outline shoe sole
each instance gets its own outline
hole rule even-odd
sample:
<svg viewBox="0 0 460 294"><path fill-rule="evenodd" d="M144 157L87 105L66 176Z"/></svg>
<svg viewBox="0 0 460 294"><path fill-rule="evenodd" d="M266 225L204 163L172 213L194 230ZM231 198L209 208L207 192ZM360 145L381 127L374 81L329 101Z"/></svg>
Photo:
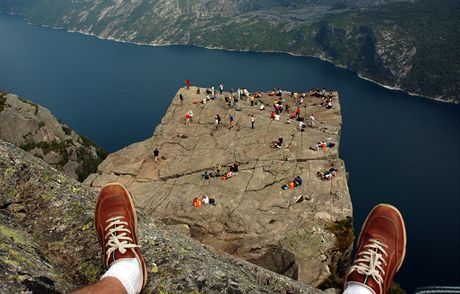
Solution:
<svg viewBox="0 0 460 294"><path fill-rule="evenodd" d="M400 212L397 208L392 205L388 204L377 204L371 211L366 218L363 224L359 235L358 240L360 240L363 232L363 230L367 222L369 217L376 208L381 206L389 208L395 211L398 215L401 220L403 229L403 244L404 244L403 248L403 252L401 257L401 261L397 268L396 272L398 272L403 263L405 257L406 251L407 238L406 234L405 223L401 213Z"/></svg>
<svg viewBox="0 0 460 294"><path fill-rule="evenodd" d="M101 190L108 186L117 185L115 186L120 186L125 192L133 209L134 221L134 232L137 237L137 214L133 199L131 194L130 193L122 183L117 182L113 182L105 185L101 188ZM145 286L147 281L148 274L147 271L147 267L145 263L145 261L142 255L137 256L144 265L143 267L141 264L141 268L143 272L143 277L145 277L145 279L143 278L142 290Z"/></svg>

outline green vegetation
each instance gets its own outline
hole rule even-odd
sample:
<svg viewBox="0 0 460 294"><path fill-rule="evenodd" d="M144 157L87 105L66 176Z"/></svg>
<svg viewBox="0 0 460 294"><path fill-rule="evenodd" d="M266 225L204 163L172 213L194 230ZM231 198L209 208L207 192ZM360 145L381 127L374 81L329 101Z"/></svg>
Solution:
<svg viewBox="0 0 460 294"><path fill-rule="evenodd" d="M130 12L126 15L108 13L104 18L99 19L100 12L112 5L107 1L99 1L94 5L89 1L51 0L18 0L0 4L0 10L22 12L30 22L60 27L85 30L98 34L102 32L116 38L145 43L170 43L255 51L276 51L326 57L336 64L347 67L366 77L387 85L401 87L408 91L428 96L459 100L460 68L460 0L384 1L365 0L361 1L316 0L276 1L254 1L250 3L222 4L222 9L214 9L205 0L187 1L185 11L176 3L168 3L168 13L158 13L159 9L167 0L141 1L135 5L127 1L119 8ZM84 10L85 19L81 17Z"/></svg>
<svg viewBox="0 0 460 294"><path fill-rule="evenodd" d="M82 182L86 179L89 174L96 172L99 165L105 158L106 156L105 152L101 148L98 153L98 157L94 157L90 151L89 152L87 148L81 147L77 149L77 157L80 164L76 171L78 177L78 181ZM100 153L103 156L99 156Z"/></svg>
<svg viewBox="0 0 460 294"><path fill-rule="evenodd" d="M19 100L25 103L30 105L35 108L34 113L34 115L37 115L39 110L39 106L36 104L28 100L18 97Z"/></svg>
<svg viewBox="0 0 460 294"><path fill-rule="evenodd" d="M400 285L400 284L394 281L393 280L388 288L387 293L388 294L406 294L406 292Z"/></svg>
<svg viewBox="0 0 460 294"><path fill-rule="evenodd" d="M63 131L66 135L70 136L71 134L71 129L66 126L62 125L61 126Z"/></svg>
<svg viewBox="0 0 460 294"><path fill-rule="evenodd" d="M350 217L346 217L345 219L332 223L326 226L326 229L335 235L337 239L336 247L339 251L344 252L348 250L354 239L353 228L353 219Z"/></svg>
<svg viewBox="0 0 460 294"><path fill-rule="evenodd" d="M76 171L79 181L82 182L90 174L96 172L99 164L106 158L107 154L103 149L97 146L90 140L84 136L80 136L84 147L79 147L77 150L77 158L80 165ZM70 156L67 149L74 142L71 140L59 143L55 140L50 143L42 141L37 143L33 142L21 145L20 148L26 151L29 151L38 148L42 150L45 155L52 151L59 153L62 157L59 163L56 164L59 166L64 166L68 161ZM97 156L94 156L90 149L95 148ZM36 157L42 158L42 156L38 156Z"/></svg>
<svg viewBox="0 0 460 294"><path fill-rule="evenodd" d="M64 142L60 142L59 144L56 140L54 140L50 143L44 141L36 143L37 142L32 142L21 145L20 148L26 151L29 151L34 149L37 148L41 149L45 155L52 151L58 152L62 154L67 153L66 149L68 145Z"/></svg>
<svg viewBox="0 0 460 294"><path fill-rule="evenodd" d="M442 95L459 98L460 50L460 2L453 0L442 1L430 0L421 0L414 3L395 3L373 9L330 16L324 19L319 25L319 31L316 37L323 50L337 63L349 66L354 70L380 82L400 85L407 90L434 97ZM383 63L376 51L376 41L383 38L384 33L387 39L384 45L386 51L387 60ZM398 69L400 63L408 62L407 75L403 69L401 73L388 71L388 67Z"/></svg>
<svg viewBox="0 0 460 294"><path fill-rule="evenodd" d="M337 240L335 245L334 252L339 252L343 253L349 251L350 247L353 243L354 238L353 229L353 219L350 217L346 217L348 218L327 225L326 228L327 230L335 235ZM340 261L331 263L333 264L330 269L331 273L327 280L322 283L319 288L323 290L330 288L342 288L342 276L346 273L339 269Z"/></svg>
<svg viewBox="0 0 460 294"><path fill-rule="evenodd" d="M0 92L0 112L2 112L3 111L6 104L6 93L4 92Z"/></svg>
<svg viewBox="0 0 460 294"><path fill-rule="evenodd" d="M327 225L326 229L332 233L337 237L336 247L337 248L333 249L341 252L346 252L349 248L352 243L354 238L353 229L353 221L351 217L347 217L346 219ZM348 269L340 269L336 266L331 268L331 274L326 281L321 284L318 288L324 290L330 288L336 288L338 289L342 288L344 276ZM401 287L398 283L393 281L390 285L387 292L389 294L407 294Z"/></svg>

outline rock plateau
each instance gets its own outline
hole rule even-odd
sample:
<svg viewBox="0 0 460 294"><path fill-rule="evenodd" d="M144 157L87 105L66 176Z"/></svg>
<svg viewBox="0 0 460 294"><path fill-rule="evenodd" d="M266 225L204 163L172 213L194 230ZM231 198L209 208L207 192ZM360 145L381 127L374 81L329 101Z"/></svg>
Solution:
<svg viewBox="0 0 460 294"><path fill-rule="evenodd" d="M287 115L283 113L279 121L270 118L273 101L276 97L263 93L257 101L266 105L266 109L261 111L258 106L250 106L248 99L239 101L237 111L229 109L224 100L231 93L225 92L218 99L201 103L207 98L203 88L198 95L196 87L179 90L152 138L136 143L110 155L98 168L98 173L89 176L84 182L98 189L108 182L117 181L126 185L133 195L137 205L147 214L161 220L166 224L196 239L205 244L276 272L317 287L348 261L352 242L351 223L352 209L344 163L338 156L340 132L342 122L338 94L334 93L333 108L328 110L320 106L322 98L307 96L301 107L301 118L313 114L316 119L316 126L300 133L297 120L287 124ZM219 164L225 173L236 162L239 168L236 175L226 180L216 177L204 179L203 174ZM192 204L193 199L204 195L214 198L218 204L195 208ZM338 175L329 181L322 181L316 173L332 167L338 168ZM281 186L290 182L297 175L302 176L303 184L293 189L283 190ZM330 228L339 223L348 223L349 233L346 238ZM336 145L323 151L314 148L318 141L325 141ZM294 110L295 99L287 91L282 96ZM272 143L281 135L284 139L282 148L271 148ZM193 111L193 120L190 126L185 124L184 117L189 111ZM151 152L156 146L160 151L160 160L155 162ZM215 125L215 115L219 113L223 121L218 129ZM229 114L235 115L235 127L229 128ZM255 116L255 128L251 129L251 115Z"/></svg>

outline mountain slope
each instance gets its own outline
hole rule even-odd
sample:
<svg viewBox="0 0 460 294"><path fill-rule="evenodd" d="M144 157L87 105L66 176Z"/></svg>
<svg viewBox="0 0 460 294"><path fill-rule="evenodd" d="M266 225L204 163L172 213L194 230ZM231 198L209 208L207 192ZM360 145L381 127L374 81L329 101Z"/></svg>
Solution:
<svg viewBox="0 0 460 294"><path fill-rule="evenodd" d="M10 0L0 5L0 11L5 11L24 14L28 21L97 35L104 38L112 38L139 43L154 44L181 44L251 51L279 51L297 54L317 56L354 70L363 76L389 86L401 88L407 91L447 101L459 102L459 81L460 23L460 2L455 0L438 1L432 0L407 1L375 0L235 0L231 1L217 0L144 0L122 1L47 0L17 1Z"/></svg>
<svg viewBox="0 0 460 294"><path fill-rule="evenodd" d="M106 157L106 153L88 139L79 135L73 130L66 125L56 119L48 109L12 94L8 94L4 92L0 91L0 139L10 142L37 157L41 158L50 165L64 173L68 176L82 181L86 178L88 174L96 171L97 167L102 161Z"/></svg>

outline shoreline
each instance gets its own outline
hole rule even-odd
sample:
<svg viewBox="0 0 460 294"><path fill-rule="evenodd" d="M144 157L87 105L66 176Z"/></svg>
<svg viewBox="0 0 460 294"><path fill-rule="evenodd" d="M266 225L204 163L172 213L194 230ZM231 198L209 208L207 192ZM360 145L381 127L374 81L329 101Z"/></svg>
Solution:
<svg viewBox="0 0 460 294"><path fill-rule="evenodd" d="M273 51L269 50L255 51L240 49L230 49L222 47L201 46L188 44L170 43L161 44L157 43L149 43L129 41L112 37L103 37L94 33L77 30L68 29L61 27L56 27L44 24L37 24L27 21L23 15L11 13L9 15L22 17L27 24L30 25L54 29L59 30L63 30L70 33L76 33L97 38L101 40L106 40L136 45L156 47L177 46L189 46L198 48L202 48L210 50L219 50L231 52L254 53L262 53L285 54L295 57L307 57L317 59L332 64L334 67L348 70L357 75L358 78L368 81L389 90L401 92L409 95L413 97L419 97L445 103L460 104L460 101L456 100L455 98L443 99L439 97L433 97L408 91L398 87L383 84L365 76L357 71L351 70L343 65L334 63L333 61L323 56L319 55L318 56L312 55L296 54L296 53L281 51Z"/></svg>

